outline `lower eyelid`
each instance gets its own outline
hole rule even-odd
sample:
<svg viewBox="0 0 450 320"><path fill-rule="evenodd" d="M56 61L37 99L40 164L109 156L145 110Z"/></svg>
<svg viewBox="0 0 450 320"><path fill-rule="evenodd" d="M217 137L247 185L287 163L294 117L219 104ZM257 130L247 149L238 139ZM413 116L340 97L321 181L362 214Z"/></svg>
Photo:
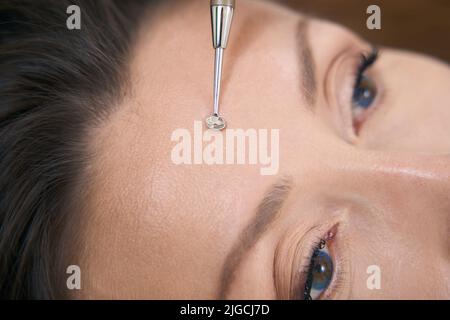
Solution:
<svg viewBox="0 0 450 320"><path fill-rule="evenodd" d="M333 273L331 281L327 289L320 295L319 299L321 300L325 300L332 299L335 295L336 289L338 289L337 283L338 285L341 281L341 275L340 277L341 270L340 266L338 264L339 259L336 258L338 253L336 251L334 245L333 245L336 240L337 242L337 238L335 238L328 242L327 243L329 254L332 260L333 266Z"/></svg>
<svg viewBox="0 0 450 320"><path fill-rule="evenodd" d="M326 243L326 247L333 264L333 272L331 281L329 285L325 290L319 297L320 300L329 299L328 297L332 296L334 291L335 285L338 279L340 278L339 275L340 270L337 264L338 259L336 257L337 253L334 248L334 243L338 240L337 235L338 237L338 225L334 225L327 233L323 238Z"/></svg>
<svg viewBox="0 0 450 320"><path fill-rule="evenodd" d="M333 278L329 286L320 298L325 300L347 298L349 291L350 287L349 283L350 279L350 267L348 259L346 254L344 250L346 240L344 234L344 227L340 223L335 226L335 235L333 239L329 242L328 248L331 257L333 261Z"/></svg>

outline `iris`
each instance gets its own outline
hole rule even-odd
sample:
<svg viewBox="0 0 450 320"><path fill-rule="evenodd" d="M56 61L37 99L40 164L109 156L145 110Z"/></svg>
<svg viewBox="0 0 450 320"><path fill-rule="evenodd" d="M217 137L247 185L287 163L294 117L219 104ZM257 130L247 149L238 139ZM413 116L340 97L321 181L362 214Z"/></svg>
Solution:
<svg viewBox="0 0 450 320"><path fill-rule="evenodd" d="M377 95L377 89L373 81L365 75L361 75L361 76L354 89L352 103L353 101L353 107L356 108L368 109L373 103Z"/></svg>
<svg viewBox="0 0 450 320"><path fill-rule="evenodd" d="M326 289L329 285L332 279L333 275L333 263L331 258L327 252L321 250L316 253L316 255L314 259L314 263L312 269L312 275L311 290L319 290L321 291Z"/></svg>

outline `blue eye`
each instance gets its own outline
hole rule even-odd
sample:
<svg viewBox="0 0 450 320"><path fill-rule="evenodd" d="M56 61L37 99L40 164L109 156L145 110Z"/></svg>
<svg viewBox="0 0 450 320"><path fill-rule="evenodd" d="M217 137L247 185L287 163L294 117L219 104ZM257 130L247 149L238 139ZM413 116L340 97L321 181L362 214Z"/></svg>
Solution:
<svg viewBox="0 0 450 320"><path fill-rule="evenodd" d="M377 95L377 89L373 81L365 75L363 73L359 78L354 89L352 101L353 109L367 109L371 107Z"/></svg>
<svg viewBox="0 0 450 320"><path fill-rule="evenodd" d="M371 108L377 96L378 91L375 82L364 73L376 62L378 56L378 52L375 48L369 56L362 55L362 59L356 73L356 78L351 102L352 106L352 113L354 125L357 130L358 130L366 115L366 111Z"/></svg>
<svg viewBox="0 0 450 320"><path fill-rule="evenodd" d="M333 278L333 274L334 270L332 258L330 256L327 248L325 242L322 241L320 245L314 252L311 258L310 266L309 267L307 280L305 285L304 296L304 300L310 300L319 298L326 290L329 286Z"/></svg>

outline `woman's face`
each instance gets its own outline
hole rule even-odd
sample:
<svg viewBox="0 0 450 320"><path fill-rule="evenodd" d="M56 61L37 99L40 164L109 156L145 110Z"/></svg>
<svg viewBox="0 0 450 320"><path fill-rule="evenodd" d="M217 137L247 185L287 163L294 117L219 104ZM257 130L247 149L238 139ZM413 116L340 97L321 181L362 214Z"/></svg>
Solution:
<svg viewBox="0 0 450 320"><path fill-rule="evenodd" d="M84 241L80 256L83 275L82 296L92 298L230 298L234 299L311 298L448 298L450 294L450 71L446 64L419 55L380 48L379 59L365 71L362 54L370 65L372 47L354 34L336 25L314 19L264 1L239 1L224 62L221 113L228 122L228 129L262 129L279 130L279 166L274 175L262 175L258 164L175 164L171 156L177 142L170 139L177 129L187 129L194 136L194 121L202 121L211 113L214 51L212 47L209 6L202 1L189 1L176 7L164 7L142 30L132 58L129 93L113 116L92 134L93 163L89 171L91 179L83 231Z"/></svg>

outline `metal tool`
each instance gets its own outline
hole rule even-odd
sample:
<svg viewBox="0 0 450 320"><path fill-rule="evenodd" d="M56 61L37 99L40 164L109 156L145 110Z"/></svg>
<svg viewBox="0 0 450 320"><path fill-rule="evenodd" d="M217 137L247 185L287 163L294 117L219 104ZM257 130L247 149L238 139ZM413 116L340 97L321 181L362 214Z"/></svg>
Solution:
<svg viewBox="0 0 450 320"><path fill-rule="evenodd" d="M223 130L226 126L226 121L219 115L219 106L223 58L223 53L227 46L235 7L235 0L211 0L210 4L211 8L211 18L212 30L213 46L215 50L214 77L214 101L213 114L205 120L208 128L218 130Z"/></svg>

